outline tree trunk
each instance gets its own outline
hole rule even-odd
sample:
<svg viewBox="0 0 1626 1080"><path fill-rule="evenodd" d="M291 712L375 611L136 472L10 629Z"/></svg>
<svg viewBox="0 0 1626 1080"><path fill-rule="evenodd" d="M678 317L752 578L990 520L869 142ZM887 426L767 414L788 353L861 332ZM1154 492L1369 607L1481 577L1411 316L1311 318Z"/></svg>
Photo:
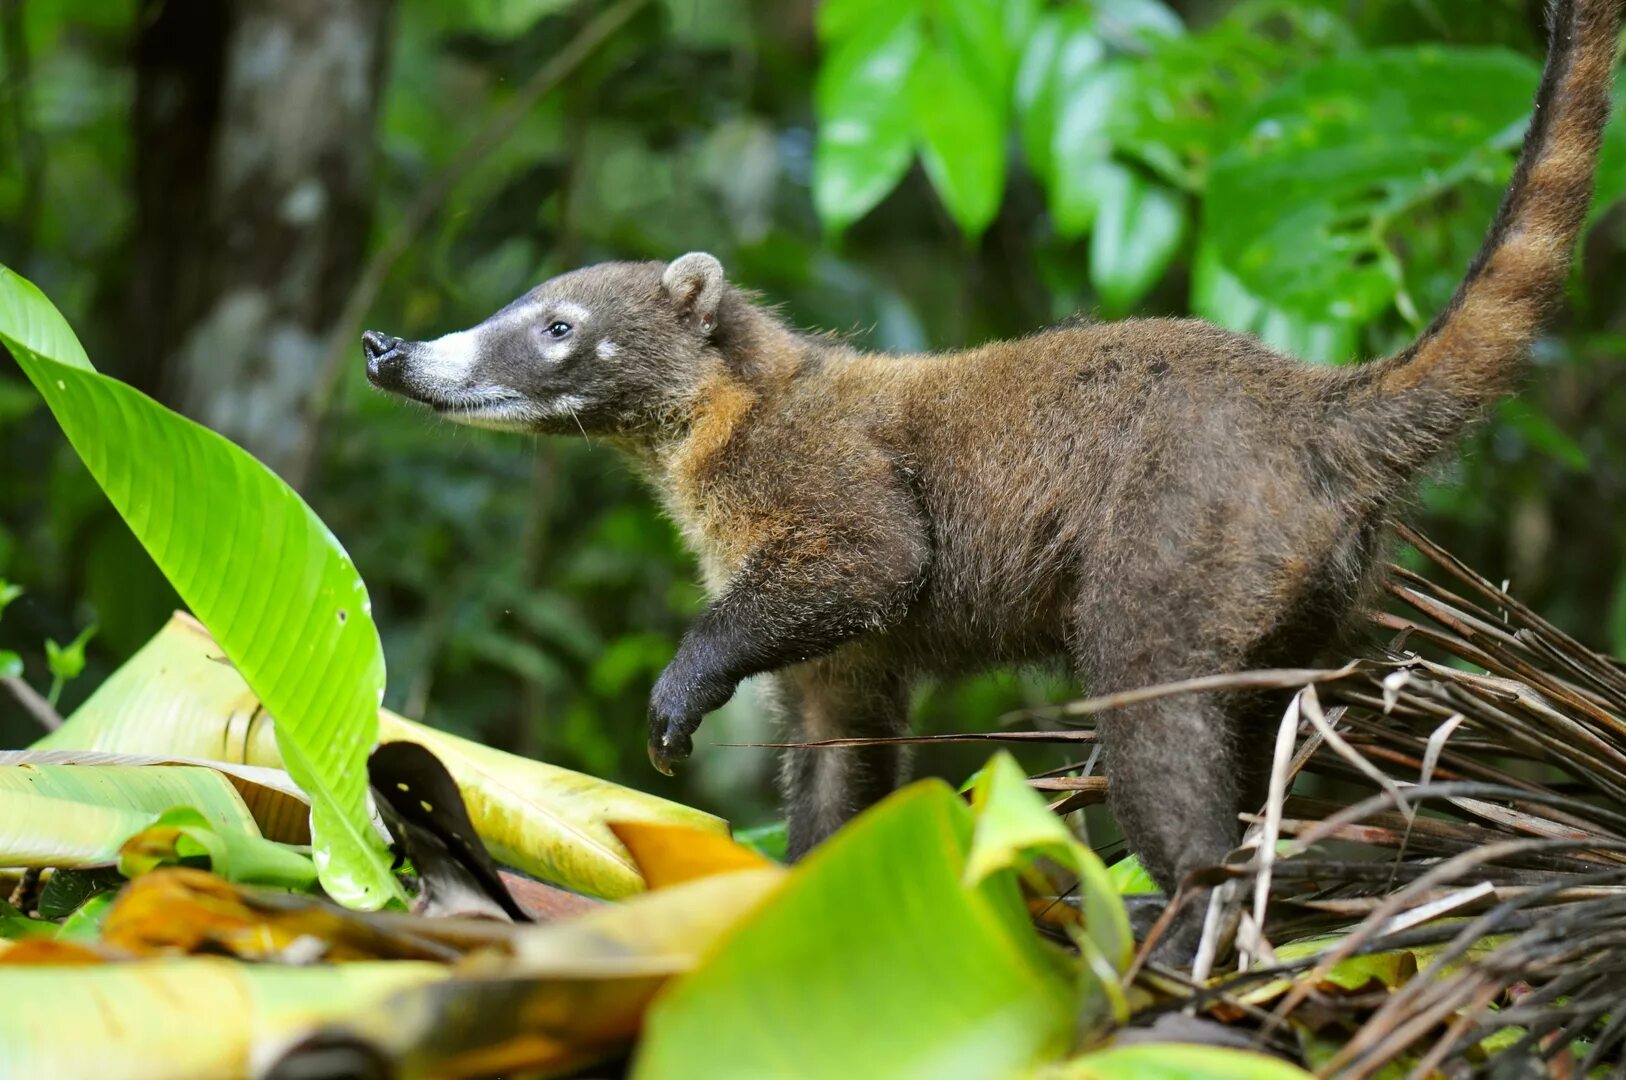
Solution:
<svg viewBox="0 0 1626 1080"><path fill-rule="evenodd" d="M304 402L321 360L324 340L361 265L367 238L376 117L392 0L141 0L135 119L138 217L130 326L136 339L130 377L189 415L234 440L279 472L287 472L309 435Z"/></svg>

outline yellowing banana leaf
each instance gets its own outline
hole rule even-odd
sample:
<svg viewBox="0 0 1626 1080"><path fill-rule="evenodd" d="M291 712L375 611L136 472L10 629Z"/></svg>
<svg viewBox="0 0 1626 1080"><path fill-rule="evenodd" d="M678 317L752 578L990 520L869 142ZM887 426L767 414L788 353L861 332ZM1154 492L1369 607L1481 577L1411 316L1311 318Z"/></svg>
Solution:
<svg viewBox="0 0 1626 1080"><path fill-rule="evenodd" d="M862 815L797 866L777 892L716 946L701 966L669 987L650 1010L632 1074L639 1080L705 1076L709 1080L875 1076L998 1078L1012 1076L1060 1055L1070 1043L1080 998L1074 963L1036 937L1011 874L994 874L976 886L965 883L973 829L972 814L952 790L938 781L923 781L895 794ZM742 875L724 875L700 881L724 885Z"/></svg>
<svg viewBox="0 0 1626 1080"><path fill-rule="evenodd" d="M113 863L124 840L147 825L155 814L11 792L0 792L0 865L31 868L92 866Z"/></svg>
<svg viewBox="0 0 1626 1080"><path fill-rule="evenodd" d="M282 845L238 830L220 830L191 807L178 807L160 815L152 824L130 838L120 847L118 868L127 877L134 878L162 866L178 864L192 857L207 857L211 871L229 881L265 885L294 890L308 890L316 883L315 865L309 858Z"/></svg>
<svg viewBox="0 0 1626 1080"><path fill-rule="evenodd" d="M772 867L777 865L726 836L685 826L635 822L611 822L611 829L628 849L648 887L654 890L709 876Z"/></svg>
<svg viewBox="0 0 1626 1080"><path fill-rule="evenodd" d="M215 825L258 833L257 826L235 787L222 774L200 766L125 766L45 765L0 766L0 791L51 798L131 810L154 815L177 806L192 806Z"/></svg>
<svg viewBox="0 0 1626 1080"><path fill-rule="evenodd" d="M147 826L161 813L177 806L192 807L219 830L259 839L258 827L233 785L215 770L193 766L151 766L16 765L0 767L0 865L30 867L77 867L112 862L124 841Z"/></svg>
<svg viewBox="0 0 1626 1080"><path fill-rule="evenodd" d="M313 841L324 888L338 900L365 909L404 899L383 840L371 826L365 760L377 737L376 711L384 690L384 657L364 585L340 543L292 489L242 449L124 384L96 373L67 323L35 286L0 266L0 337L51 409L76 452L176 590L220 643L219 647L278 720L276 735L281 761L312 800Z"/></svg>
<svg viewBox="0 0 1626 1080"><path fill-rule="evenodd" d="M786 870L771 866L702 878L632 898L559 923L517 930L511 941L513 959L499 964L477 956L464 961L460 977L403 990L378 1008L358 1015L334 1034L365 1041L390 1064L400 1078L456 1078L501 1075L557 1075L619 1051L635 1037L651 999L671 978L688 971L744 918L770 899L786 880ZM702 1068L689 1075L710 1075Z"/></svg>
<svg viewBox="0 0 1626 1080"><path fill-rule="evenodd" d="M310 842L308 798L283 770L183 756L104 752L91 750L37 750L0 751L0 766L21 765L151 766L156 765L185 765L202 766L221 773L237 790L266 838L285 844L304 845Z"/></svg>
<svg viewBox="0 0 1626 1080"><path fill-rule="evenodd" d="M482 921L473 933L458 920L410 918L401 913L359 913L310 896L236 886L214 874L186 867L160 867L135 879L122 889L104 921L101 943L139 956L188 952L224 953L254 961L343 963L374 960L426 960L450 962L466 948L498 943L506 945L509 926Z"/></svg>
<svg viewBox="0 0 1626 1080"><path fill-rule="evenodd" d="M445 966L418 962L376 962L302 968L244 964L223 958L187 957L85 966L0 966L0 993L7 1003L0 1016L0 1074L9 1077L96 1077L100 1080L215 1080L252 1075L256 1063L276 1054L292 1034L316 1022L373 1010L393 991L446 976Z"/></svg>
<svg viewBox="0 0 1626 1080"><path fill-rule="evenodd" d="M381 709L379 722L382 741L417 741L437 755L457 781L478 834L498 861L580 892L614 899L640 891L644 883L629 853L610 828L609 821L669 823L723 835L727 824L698 810L551 765L526 759L433 729ZM61 728L35 745L39 748L65 748L217 758L273 768L280 764L266 713L230 666L219 662L220 653L201 625L179 614L99 688Z"/></svg>
<svg viewBox="0 0 1626 1080"><path fill-rule="evenodd" d="M1062 1064L1041 1069L1032 1074L1033 1080L1313 1080L1313 1075L1292 1064L1266 1054L1225 1047L1177 1043L1145 1043L1091 1052Z"/></svg>

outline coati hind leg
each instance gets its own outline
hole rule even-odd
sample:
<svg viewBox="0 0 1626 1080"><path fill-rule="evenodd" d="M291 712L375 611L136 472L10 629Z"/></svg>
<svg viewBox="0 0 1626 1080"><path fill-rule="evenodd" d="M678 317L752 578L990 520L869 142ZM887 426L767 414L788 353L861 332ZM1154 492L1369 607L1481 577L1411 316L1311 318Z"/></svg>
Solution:
<svg viewBox="0 0 1626 1080"><path fill-rule="evenodd" d="M1225 709L1217 695L1196 694L1125 706L1102 715L1098 729L1102 742L1112 810L1132 851L1167 897L1173 898L1185 875L1198 868L1219 863L1240 839L1241 774ZM1187 908L1171 930L1170 944L1176 954L1189 951L1201 922L1201 910ZM1115 684L1120 689L1169 681L1179 677L1150 670Z"/></svg>
<svg viewBox="0 0 1626 1080"><path fill-rule="evenodd" d="M1132 704L1101 713L1098 725L1112 809L1130 848L1167 897L1173 898L1185 876L1195 869L1219 863L1240 839L1239 809L1248 771L1242 756L1234 696L1198 692ZM1215 629L1198 625L1200 608L1186 608L1183 615L1155 616L1160 606L1088 604L1094 632L1079 632L1079 675L1094 695L1119 692L1235 669L1212 650ZM1184 907L1158 951L1167 959L1185 960L1197 943L1203 915L1201 904Z"/></svg>
<svg viewBox="0 0 1626 1080"><path fill-rule="evenodd" d="M842 738L899 736L908 731L908 685L895 671L844 651L831 656L792 667L774 675L774 694L789 740L800 742ZM781 774L788 820L788 853L793 860L802 856L859 812L887 795L903 781L909 764L906 746L803 748L785 751Z"/></svg>

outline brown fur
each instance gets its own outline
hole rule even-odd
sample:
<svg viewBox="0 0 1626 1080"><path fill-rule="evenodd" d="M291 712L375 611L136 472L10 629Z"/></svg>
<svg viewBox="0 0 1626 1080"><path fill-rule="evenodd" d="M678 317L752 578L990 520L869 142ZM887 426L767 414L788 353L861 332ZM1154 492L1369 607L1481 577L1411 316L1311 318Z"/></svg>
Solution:
<svg viewBox="0 0 1626 1080"><path fill-rule="evenodd" d="M996 666L1068 661L1097 694L1202 674L1311 663L1371 587L1385 523L1411 478L1516 382L1530 341L1556 302L1585 212L1608 98L1619 12L1617 0L1575 0L1558 6L1549 61L1522 160L1488 240L1448 310L1404 354L1359 368L1307 367L1242 336L1195 321L1158 319L1067 326L956 353L881 356L794 332L726 282L710 256L688 255L671 264L611 264L564 275L522 300L544 326L562 309L587 313L545 365L509 314L492 317L470 385L521 388L538 413L525 427L566 434L579 426L615 439L635 454L704 563L712 600L652 693L651 756L663 769L689 752L691 731L748 676L773 671L773 695L797 738L902 734L911 681ZM1100 722L1114 808L1131 843L1164 890L1224 856L1239 836L1237 812L1257 806L1278 702L1266 696L1193 695L1120 709ZM784 767L793 853L801 853L899 782L906 762L895 747L791 750ZM422 347L374 335L367 343L374 380L456 415L476 391L436 384L413 366Z"/></svg>

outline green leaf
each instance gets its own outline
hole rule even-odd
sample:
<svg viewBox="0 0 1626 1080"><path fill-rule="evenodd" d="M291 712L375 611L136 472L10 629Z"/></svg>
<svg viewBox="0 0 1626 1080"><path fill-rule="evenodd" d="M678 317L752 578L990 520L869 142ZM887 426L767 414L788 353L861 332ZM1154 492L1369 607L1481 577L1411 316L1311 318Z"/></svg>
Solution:
<svg viewBox="0 0 1626 1080"><path fill-rule="evenodd" d="M915 126L920 135L922 163L933 186L961 230L969 237L978 238L996 216L1004 192L1006 121L1002 98L994 98L965 71L937 52L926 52L918 58L907 90L913 103Z"/></svg>
<svg viewBox="0 0 1626 1080"><path fill-rule="evenodd" d="M87 627L66 646L60 646L53 640L45 640L48 671L57 679L65 681L77 678L83 671L85 664L84 649L97 630L97 626L93 624Z"/></svg>
<svg viewBox="0 0 1626 1080"><path fill-rule="evenodd" d="M1159 0L1093 0L1102 31L1119 44L1147 46L1160 38L1178 36L1184 32L1184 26L1178 14Z"/></svg>
<svg viewBox="0 0 1626 1080"><path fill-rule="evenodd" d="M102 925L110 908L117 898L117 891L103 891L93 895L66 917L58 927L55 936L60 940L87 942L99 939Z"/></svg>
<svg viewBox="0 0 1626 1080"><path fill-rule="evenodd" d="M22 677L24 671L24 666L21 656L13 650L0 650L0 678Z"/></svg>
<svg viewBox="0 0 1626 1080"><path fill-rule="evenodd" d="M1063 71L1057 92L1062 102L1054 135L1053 170L1049 191L1049 206L1058 234L1072 239L1090 230L1099 211L1104 192L1113 185L1122 168L1110 160L1113 147L1107 126L1133 88L1132 69L1125 62L1113 62L1081 69L1074 76Z"/></svg>
<svg viewBox="0 0 1626 1080"><path fill-rule="evenodd" d="M979 91L979 96L1002 113L1010 92L1010 82L1017 55L1008 30L1018 29L1028 17L1025 13L1013 14L1002 9L1008 6L1015 9L1022 5L1006 0L935 0L929 9L936 53ZM1011 19L1016 25L1008 26L1007 19Z"/></svg>
<svg viewBox="0 0 1626 1080"><path fill-rule="evenodd" d="M1048 187L1053 183L1054 152L1061 84L1074 85L1080 73L1095 67L1106 57L1106 47L1097 34L1093 17L1086 9L1069 7L1043 14L1029 36L1017 66L1015 81L1015 97L1022 150L1032 172Z"/></svg>
<svg viewBox="0 0 1626 1080"><path fill-rule="evenodd" d="M113 866L81 869L55 868L42 889L36 906L41 918L61 919L70 915L95 896L105 893L115 892L125 884L126 880Z"/></svg>
<svg viewBox="0 0 1626 1080"><path fill-rule="evenodd" d="M0 615L9 604L24 594L24 588L0 578Z"/></svg>
<svg viewBox="0 0 1626 1080"><path fill-rule="evenodd" d="M1090 266L1092 282L1110 315L1127 313L1157 283L1176 254L1186 234L1187 216L1183 195L1171 188L1150 180L1128 167L1114 166L1103 174L1104 183L1098 195L1100 209L1091 235Z"/></svg>
<svg viewBox="0 0 1626 1080"><path fill-rule="evenodd" d="M519 36L544 17L568 7L568 0L466 0L463 13L475 29L493 37L506 40Z"/></svg>
<svg viewBox="0 0 1626 1080"><path fill-rule="evenodd" d="M112 862L124 840L147 826L158 815L176 806L192 806L219 829L259 837L257 826L234 786L216 771L197 766L125 766L23 765L0 767L0 865L36 867L84 866Z"/></svg>
<svg viewBox="0 0 1626 1080"><path fill-rule="evenodd" d="M1101 186L1110 183L1112 144L1108 131L1111 120L1133 88L1132 67L1123 61L1108 61L1109 52L1094 14L1086 9L1066 8L1044 16L1029 40L1017 70L1016 93L1023 147L1031 168L1046 188L1050 213L1057 232L1068 239L1083 235L1095 220Z"/></svg>
<svg viewBox="0 0 1626 1080"><path fill-rule="evenodd" d="M376 712L384 687L384 656L363 584L339 542L291 488L237 446L125 385L95 373L63 318L31 283L0 267L0 336L44 397L73 446L143 545L276 719L276 737L286 769L312 799L313 844L324 889L343 904L371 909L404 897L389 868L389 852L369 820L365 759L376 739Z"/></svg>
<svg viewBox="0 0 1626 1080"><path fill-rule="evenodd" d="M1173 1043L1146 1043L1091 1052L1065 1063L1035 1072L1033 1080L1312 1080L1311 1074L1278 1058L1266 1054L1224 1047Z"/></svg>
<svg viewBox="0 0 1626 1080"><path fill-rule="evenodd" d="M1501 421L1517 431L1530 446L1565 465L1573 472L1582 473L1589 471L1591 464L1588 454L1579 444L1552 421L1523 398L1511 398L1503 401L1497 408Z"/></svg>
<svg viewBox="0 0 1626 1080"><path fill-rule="evenodd" d="M1588 227L1592 226L1622 198L1626 196L1626 107L1621 106L1626 90L1618 86L1614 90L1615 109L1605 130L1596 171L1595 196L1589 212Z"/></svg>
<svg viewBox="0 0 1626 1080"><path fill-rule="evenodd" d="M1001 751L979 773L972 795L976 829L966 868L967 882L978 884L998 870L1016 870L1036 856L1047 857L1073 870L1079 877L1078 893L1082 901L1087 935L1116 971L1124 972L1133 956L1134 942L1126 911L1103 863L1069 831L1065 823L1048 809L1042 797L1028 785L1027 777L1010 753Z"/></svg>
<svg viewBox="0 0 1626 1080"><path fill-rule="evenodd" d="M709 1080L873 1076L1006 1076L1051 1057L1069 1044L1079 995L1063 957L1036 937L1010 874L1001 872L974 889L964 884L974 822L960 799L941 781L923 781L895 794L848 825L797 867L779 891L713 950L707 963L667 988L648 1015L633 1072L638 1080L693 1077L700 1061ZM720 1024L717 1018L735 1014L742 999L751 1001L751 1023Z"/></svg>
<svg viewBox="0 0 1626 1080"><path fill-rule="evenodd" d="M129 838L121 848L118 867L126 877L133 878L161 866L178 864L199 857L206 858L212 872L231 881L272 886L293 890L308 890L316 883L316 870L310 859L292 849L239 829L221 830L191 807L177 807L162 814L146 828Z"/></svg>
<svg viewBox="0 0 1626 1080"><path fill-rule="evenodd" d="M1271 306L1249 291L1245 285L1221 263L1215 250L1210 245L1199 245L1193 267L1191 305L1195 313L1221 326L1258 337L1262 342L1288 355L1318 363L1344 363L1355 359L1358 342L1358 327L1353 321L1330 318L1318 321Z"/></svg>
<svg viewBox="0 0 1626 1080"><path fill-rule="evenodd" d="M54 924L28 917L12 905L0 898L0 940L15 940L27 937L50 936L55 930Z"/></svg>
<svg viewBox="0 0 1626 1080"><path fill-rule="evenodd" d="M815 92L815 108L818 122L813 175L813 193L816 209L827 230L840 232L874 208L905 176L914 152L914 130L910 96L905 91L923 44L920 18L906 5L872 4L874 15L855 28L821 64Z"/></svg>
<svg viewBox="0 0 1626 1080"><path fill-rule="evenodd" d="M1156 894L1161 891L1140 862L1137 856L1129 855L1107 868L1108 876L1116 892L1120 895L1135 895Z"/></svg>
<svg viewBox="0 0 1626 1080"><path fill-rule="evenodd" d="M1245 288L1271 305L1300 314L1314 323L1363 322L1393 302L1400 286L1400 269L1385 240L1385 229L1400 214L1467 177L1507 169L1507 153L1525 123L1538 72L1528 58L1502 50L1428 47L1381 51L1323 61L1285 83L1256 108L1242 138L1211 167L1204 214L1205 239Z"/></svg>
<svg viewBox="0 0 1626 1080"><path fill-rule="evenodd" d="M732 836L736 842L765 857L782 862L787 861L788 830L786 821L779 821L737 831Z"/></svg>

